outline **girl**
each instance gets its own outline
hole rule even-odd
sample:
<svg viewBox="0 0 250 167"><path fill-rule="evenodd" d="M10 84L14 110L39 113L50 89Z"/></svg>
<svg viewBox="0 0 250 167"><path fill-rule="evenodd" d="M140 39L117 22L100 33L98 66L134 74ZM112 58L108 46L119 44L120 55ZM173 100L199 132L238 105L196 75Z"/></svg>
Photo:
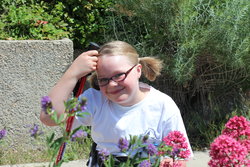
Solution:
<svg viewBox="0 0 250 167"><path fill-rule="evenodd" d="M80 78L92 72L91 82L93 87L85 91L82 95L87 98L87 110L90 114L84 117L76 117L73 126L75 128L81 125L87 126L91 126L91 135L94 141L97 145L96 150L106 149L113 154L119 153L118 142L121 137L129 139L129 135L148 135L151 142L158 143L171 131L177 130L183 133L187 139L186 131L182 119L179 109L171 98L167 95L146 84L139 82L140 77L143 75L150 81L154 81L162 69L162 62L156 58L148 57L139 58L137 51L128 43L120 41L112 41L102 46L99 51L93 50L82 53L72 64L52 90L49 93L54 109L57 110L59 115L64 112L64 106L63 102L69 98L75 85ZM56 124L42 111L40 117L44 124L51 126ZM95 164L92 161L92 166ZM189 144L190 152L191 148Z"/></svg>

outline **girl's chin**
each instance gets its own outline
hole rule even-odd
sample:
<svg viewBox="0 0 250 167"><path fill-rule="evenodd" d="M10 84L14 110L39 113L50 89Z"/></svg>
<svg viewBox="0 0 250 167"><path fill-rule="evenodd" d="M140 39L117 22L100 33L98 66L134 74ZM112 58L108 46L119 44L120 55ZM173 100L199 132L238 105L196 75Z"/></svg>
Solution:
<svg viewBox="0 0 250 167"><path fill-rule="evenodd" d="M126 103L127 105L129 100L128 97L119 97L117 98L118 97L115 98L109 99L115 103L120 104L118 105L126 106Z"/></svg>

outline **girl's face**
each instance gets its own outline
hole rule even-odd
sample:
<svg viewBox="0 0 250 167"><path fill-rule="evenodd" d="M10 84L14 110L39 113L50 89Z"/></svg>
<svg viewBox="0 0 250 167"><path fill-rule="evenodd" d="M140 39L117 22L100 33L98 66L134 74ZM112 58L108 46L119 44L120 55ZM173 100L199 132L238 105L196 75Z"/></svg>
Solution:
<svg viewBox="0 0 250 167"><path fill-rule="evenodd" d="M99 80L109 80L108 84L104 86L100 86L100 91L110 100L118 104L125 106L130 106L137 103L140 99L139 83L139 79L141 75L141 65L139 64L137 65L133 64L129 61L127 57L123 56L100 56L98 59L97 72L97 76ZM119 80L119 75L123 73L127 73L126 78L122 81L113 81L111 78L115 80L118 78L118 80Z"/></svg>

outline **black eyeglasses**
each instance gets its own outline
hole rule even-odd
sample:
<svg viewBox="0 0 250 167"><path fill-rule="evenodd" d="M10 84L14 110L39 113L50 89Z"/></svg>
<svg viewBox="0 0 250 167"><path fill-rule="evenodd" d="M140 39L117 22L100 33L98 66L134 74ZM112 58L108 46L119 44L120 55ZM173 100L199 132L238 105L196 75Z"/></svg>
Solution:
<svg viewBox="0 0 250 167"><path fill-rule="evenodd" d="M136 65L134 65L134 66L130 68L127 72L123 73L119 73L109 78L102 78L96 80L98 81L97 84L101 87L105 86L109 84L110 80L112 80L116 82L120 82L125 80L127 76L132 70Z"/></svg>

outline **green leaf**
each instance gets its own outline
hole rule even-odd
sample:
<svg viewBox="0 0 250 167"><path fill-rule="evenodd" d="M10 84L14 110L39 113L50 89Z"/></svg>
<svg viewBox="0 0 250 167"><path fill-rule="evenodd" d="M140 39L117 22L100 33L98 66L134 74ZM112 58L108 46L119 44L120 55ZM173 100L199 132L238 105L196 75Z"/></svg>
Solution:
<svg viewBox="0 0 250 167"><path fill-rule="evenodd" d="M79 126L79 127L75 129L71 132L70 136L71 138L73 134L74 134L79 130L83 128L83 126Z"/></svg>
<svg viewBox="0 0 250 167"><path fill-rule="evenodd" d="M50 147L56 150L58 150L60 147L64 142L64 137L59 137L61 138L56 139L51 145Z"/></svg>
<svg viewBox="0 0 250 167"><path fill-rule="evenodd" d="M65 114L61 114L58 120L57 119L58 123L57 121L58 124L62 123L65 118Z"/></svg>
<svg viewBox="0 0 250 167"><path fill-rule="evenodd" d="M52 142L54 138L55 134L54 131L49 138L48 136L46 139L48 145L50 145Z"/></svg>
<svg viewBox="0 0 250 167"><path fill-rule="evenodd" d="M83 117L87 115L90 115L90 113L86 112L76 112L75 115L81 117Z"/></svg>

